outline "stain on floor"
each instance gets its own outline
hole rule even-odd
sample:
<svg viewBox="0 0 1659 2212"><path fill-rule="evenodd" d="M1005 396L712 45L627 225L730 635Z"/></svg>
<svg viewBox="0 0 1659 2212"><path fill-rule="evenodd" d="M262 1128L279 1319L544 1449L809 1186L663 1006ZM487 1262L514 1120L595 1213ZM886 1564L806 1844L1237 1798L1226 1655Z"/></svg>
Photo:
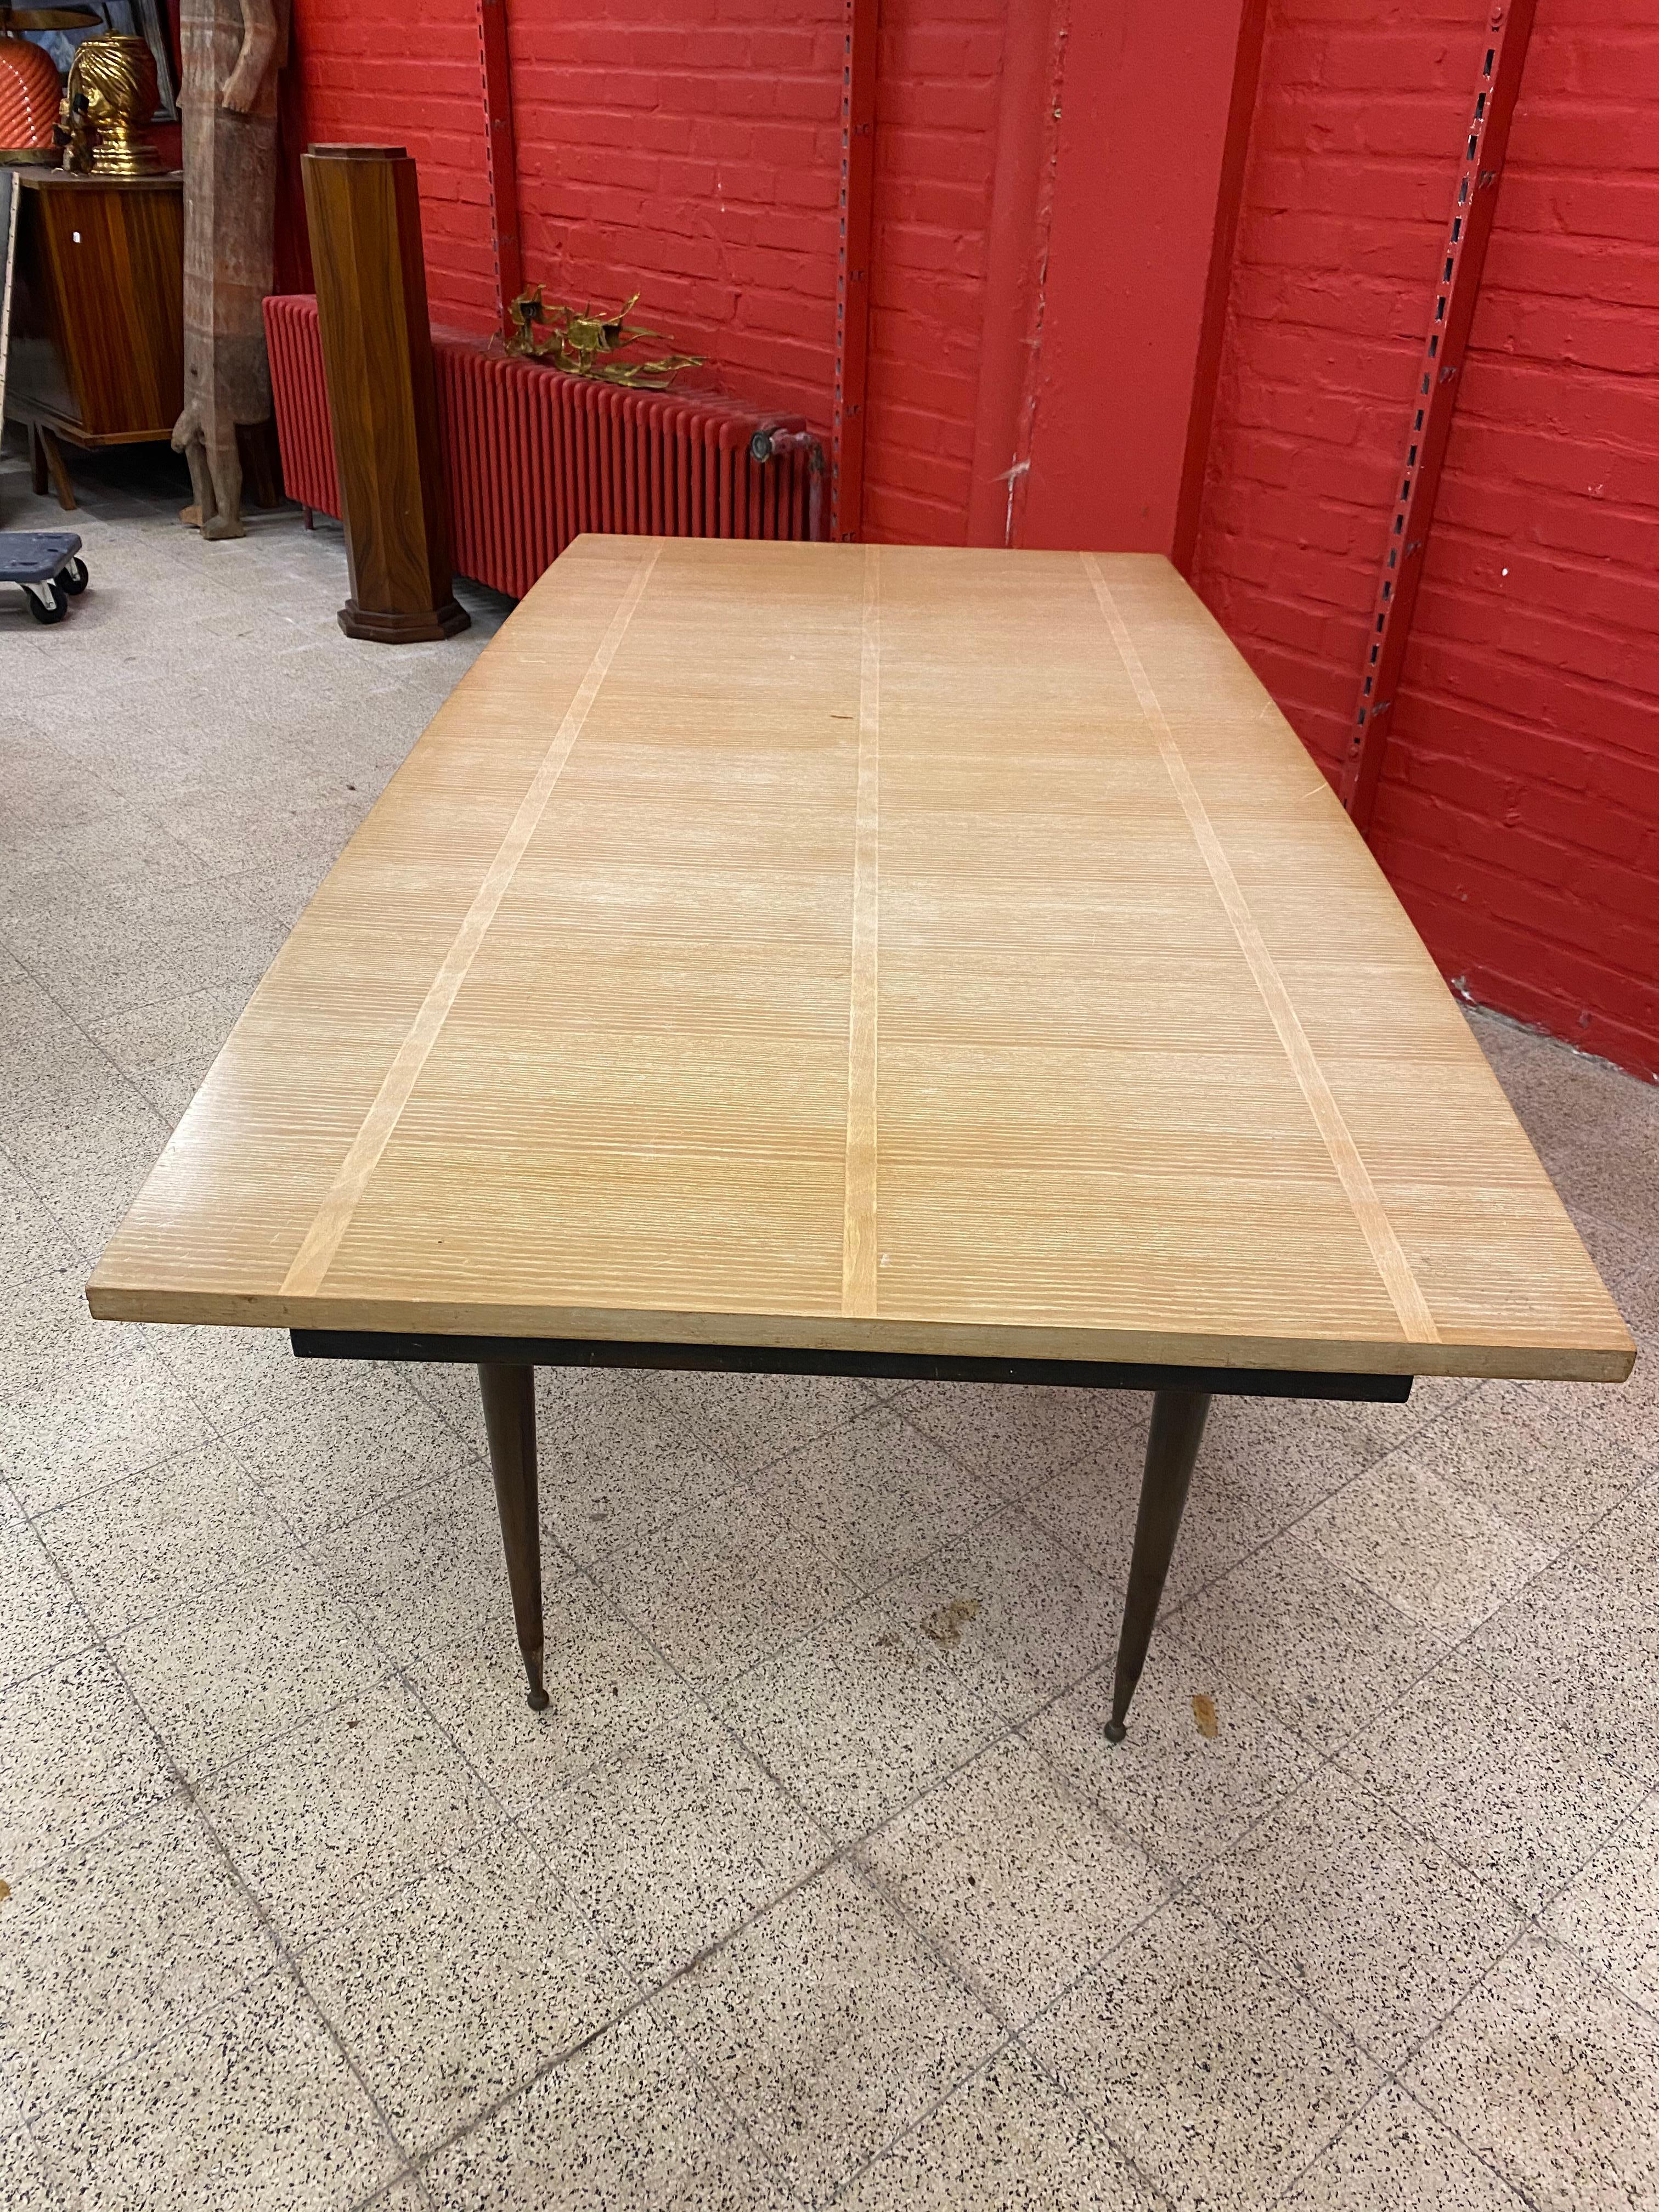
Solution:
<svg viewBox="0 0 1659 2212"><path fill-rule="evenodd" d="M926 1616L921 1623L922 1632L941 1648L952 1648L960 1644L963 1628L976 1618L981 1609L981 1601L976 1598L957 1597Z"/></svg>

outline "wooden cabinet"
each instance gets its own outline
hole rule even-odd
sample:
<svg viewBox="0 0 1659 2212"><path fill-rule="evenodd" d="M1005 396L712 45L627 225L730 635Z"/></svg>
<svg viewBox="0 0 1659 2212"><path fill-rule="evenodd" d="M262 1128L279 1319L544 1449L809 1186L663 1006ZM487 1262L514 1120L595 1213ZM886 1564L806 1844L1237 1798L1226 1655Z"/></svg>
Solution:
<svg viewBox="0 0 1659 2212"><path fill-rule="evenodd" d="M20 170L21 205L6 414L33 429L37 489L50 465L63 505L75 504L57 441L88 447L169 439L182 405L182 180L178 175L125 179Z"/></svg>

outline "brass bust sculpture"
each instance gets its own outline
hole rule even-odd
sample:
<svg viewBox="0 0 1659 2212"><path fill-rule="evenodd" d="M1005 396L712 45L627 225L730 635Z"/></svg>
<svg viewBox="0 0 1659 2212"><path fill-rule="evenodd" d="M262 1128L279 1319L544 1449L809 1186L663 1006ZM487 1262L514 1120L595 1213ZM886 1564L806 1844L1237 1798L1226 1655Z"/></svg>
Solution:
<svg viewBox="0 0 1659 2212"><path fill-rule="evenodd" d="M60 119L70 139L65 152L65 167L84 167L88 133L94 137L89 167L94 175L128 178L155 174L161 168L160 156L140 127L153 116L159 98L155 61L146 40L137 36L100 33L79 44L70 69Z"/></svg>

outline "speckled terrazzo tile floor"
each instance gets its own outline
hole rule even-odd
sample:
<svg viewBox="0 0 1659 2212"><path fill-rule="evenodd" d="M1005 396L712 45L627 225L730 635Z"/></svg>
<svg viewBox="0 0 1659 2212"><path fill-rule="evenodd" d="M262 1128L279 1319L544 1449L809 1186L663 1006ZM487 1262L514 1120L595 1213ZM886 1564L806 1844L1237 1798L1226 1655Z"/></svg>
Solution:
<svg viewBox="0 0 1659 2212"><path fill-rule="evenodd" d="M1218 1406L1129 1741L1109 1751L1099 1731L1146 1410L1143 1401L678 1377L541 1376L551 1715L522 1705L477 1411L463 1374L297 1370L276 1338L93 1327L79 1297L85 1271L323 870L501 612L481 593L465 637L396 653L340 637L341 539L283 512L216 550L179 529L164 465L142 455L82 475L91 592L52 632L0 603L0 2204L153 2212L545 2212L551 2207L1296 2207L1296 2212L1636 2212L1659 2199L1659 1093L1484 1015L1471 1018L1649 1353L1624 1392L1437 1384L1399 1408ZM0 470L5 526L56 523L10 449Z"/></svg>

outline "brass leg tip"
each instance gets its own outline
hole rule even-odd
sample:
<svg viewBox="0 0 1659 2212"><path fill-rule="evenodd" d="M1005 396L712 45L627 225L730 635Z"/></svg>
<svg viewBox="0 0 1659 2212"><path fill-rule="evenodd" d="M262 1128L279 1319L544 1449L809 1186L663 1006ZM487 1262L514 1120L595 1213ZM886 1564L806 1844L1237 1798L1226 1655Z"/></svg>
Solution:
<svg viewBox="0 0 1659 2212"><path fill-rule="evenodd" d="M1105 1723L1103 1732L1106 1739L1109 1743L1117 1744L1125 1740L1127 1734L1127 1725L1124 1721L1114 1718Z"/></svg>

